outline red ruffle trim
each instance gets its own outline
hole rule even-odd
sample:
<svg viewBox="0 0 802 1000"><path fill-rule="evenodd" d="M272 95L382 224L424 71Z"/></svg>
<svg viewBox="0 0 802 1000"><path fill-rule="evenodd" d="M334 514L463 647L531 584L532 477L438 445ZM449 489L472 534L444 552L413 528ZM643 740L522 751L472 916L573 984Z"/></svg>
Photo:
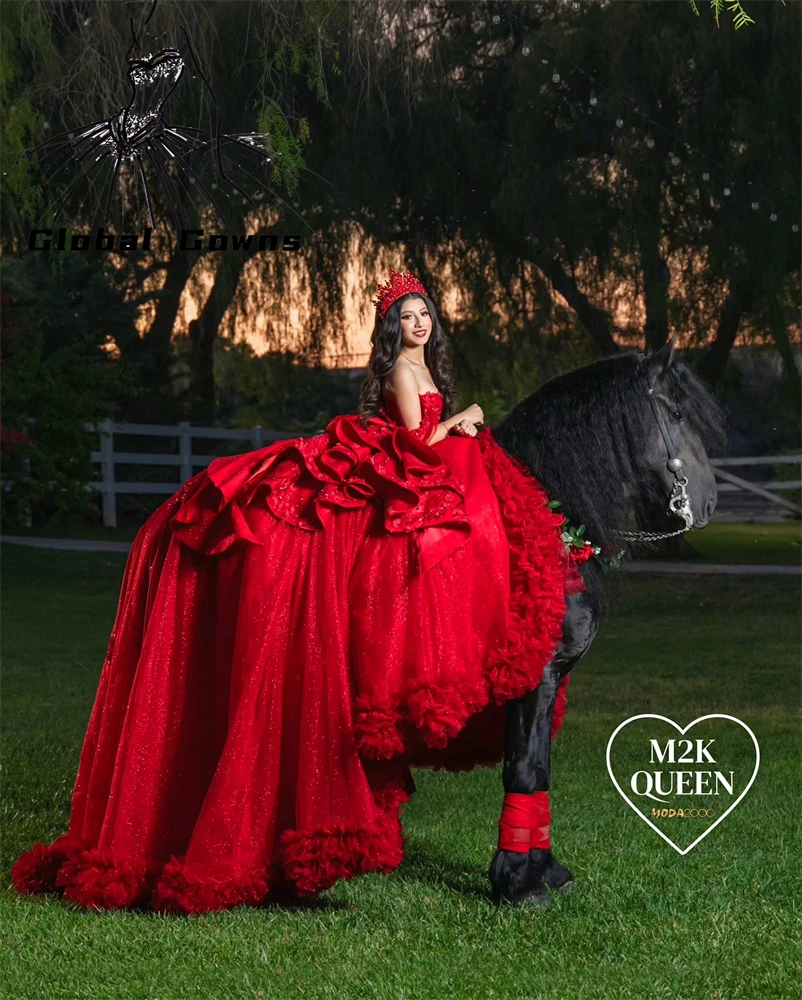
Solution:
<svg viewBox="0 0 802 1000"><path fill-rule="evenodd" d="M426 745L435 749L445 749L449 741L461 731L470 717L488 702L488 690L486 682L479 676L474 682L461 685L434 685L418 689L406 698L406 707L412 723L419 729Z"/></svg>
<svg viewBox="0 0 802 1000"><path fill-rule="evenodd" d="M87 847L75 836L65 833L50 844L38 842L28 851L22 854L14 864L10 872L12 883L17 892L26 895L34 895L44 893L61 893L56 881L59 871L66 862L73 859Z"/></svg>
<svg viewBox="0 0 802 1000"><path fill-rule="evenodd" d="M68 832L49 845L39 843L19 857L11 869L12 883L18 892L27 895L55 893L70 901L89 909L110 909L132 907L146 900L149 894L153 871L149 872L145 864L115 859L107 852L88 847Z"/></svg>
<svg viewBox="0 0 802 1000"><path fill-rule="evenodd" d="M354 704L355 717L354 728L355 738L361 754L368 759L379 760L388 760L404 751L405 743L400 729L404 718L399 711L386 704L377 705L370 703L365 697L360 697Z"/></svg>
<svg viewBox="0 0 802 1000"><path fill-rule="evenodd" d="M336 881L372 871L391 872L404 860L400 807L409 797L401 784L388 783L373 793L379 812L374 822L361 829L338 826L307 831L289 830L282 834L274 863L236 870L222 863L200 870L186 864L184 856L172 856L164 865L149 865L143 861L116 857L106 851L87 847L67 833L49 845L39 843L19 857L10 871L15 890L29 896L51 891L87 909L104 910L149 906L155 910L185 915L206 913L239 905L259 906L269 894L311 896L331 887Z"/></svg>
<svg viewBox="0 0 802 1000"><path fill-rule="evenodd" d="M145 902L149 896L152 883L148 878L155 873L144 864L117 857L110 852L95 848L89 848L67 861L60 869L55 883L62 888L65 899L88 909L113 909L134 907Z"/></svg>
<svg viewBox="0 0 802 1000"><path fill-rule="evenodd" d="M510 603L506 648L491 655L488 672L494 698L498 704L521 696L537 687L544 668L553 657L562 638L566 609L565 546L558 531L565 517L550 509L548 496L525 465L502 450L495 441L489 427L477 436L487 471L499 502L511 552Z"/></svg>
<svg viewBox="0 0 802 1000"><path fill-rule="evenodd" d="M468 673L477 679L460 684L423 686L409 692L398 707L393 707L386 703L378 705L361 696L355 703L355 716L354 729L357 745L362 756L374 760L388 760L403 753L406 748L405 732L418 729L425 745L433 749L445 749L450 741L463 729L469 718L488 703L489 689L485 678Z"/></svg>
<svg viewBox="0 0 802 1000"><path fill-rule="evenodd" d="M401 864L404 858L402 830L399 813L401 805L409 799L407 793L399 785L388 785L375 796L383 811L371 827L360 830L337 827L327 830L301 831L286 831L281 838L282 867L300 895L310 896L330 887L340 879L348 879L370 871L391 872Z"/></svg>
<svg viewBox="0 0 802 1000"><path fill-rule="evenodd" d="M399 705L371 703L362 696L355 704L355 734L360 753L368 759L388 760L408 749L404 733L417 728L427 748L442 750L460 733L470 718L493 700L498 706L535 688L562 639L567 596L586 588L560 536L563 516L549 508L549 497L526 466L499 447L488 427L477 435L485 468L498 499L510 551L510 595L507 636L504 646L491 652L486 663L466 672L467 680L447 686L428 687L408 692ZM552 722L552 739L561 726L565 715L568 676L558 690Z"/></svg>
<svg viewBox="0 0 802 1000"><path fill-rule="evenodd" d="M271 880L266 865L261 865L245 870L225 870L199 872L186 864L184 856L173 856L165 865L153 891L150 902L154 910L179 914L192 915L230 908L239 905L258 906L268 894Z"/></svg>
<svg viewBox="0 0 802 1000"><path fill-rule="evenodd" d="M171 531L186 545L205 554L219 554L238 541L263 544L250 520L250 507L267 508L284 521L308 531L321 530L337 509L360 508L379 500L384 506L384 528L389 532L410 532L422 527L451 526L468 533L469 527L464 505L464 489L435 449L425 443L416 431L410 431L384 416L371 417L364 428L355 414L336 416L322 434L276 442L261 450L214 460L205 472L199 474L170 523ZM422 407L429 423L440 407L439 395L422 396Z"/></svg>

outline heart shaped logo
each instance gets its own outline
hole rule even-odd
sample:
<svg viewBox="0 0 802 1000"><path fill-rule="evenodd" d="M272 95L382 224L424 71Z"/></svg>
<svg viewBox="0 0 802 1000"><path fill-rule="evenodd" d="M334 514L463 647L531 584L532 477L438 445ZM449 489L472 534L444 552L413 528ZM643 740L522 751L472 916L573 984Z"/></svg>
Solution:
<svg viewBox="0 0 802 1000"><path fill-rule="evenodd" d="M756 737L747 725L733 716L717 713L700 717L683 728L667 717L648 713L630 717L617 727L608 741L606 757L608 774L624 800L651 828L680 854L685 855L712 831L742 800L753 783L759 770L760 752ZM695 836L689 846L679 847L671 835L682 843ZM682 737L698 726L693 739Z"/></svg>

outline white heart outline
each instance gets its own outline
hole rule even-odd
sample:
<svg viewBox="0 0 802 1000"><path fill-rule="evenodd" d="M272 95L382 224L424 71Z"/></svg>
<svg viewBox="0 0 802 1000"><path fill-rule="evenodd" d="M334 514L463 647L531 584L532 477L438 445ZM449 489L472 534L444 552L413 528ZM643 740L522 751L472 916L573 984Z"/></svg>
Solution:
<svg viewBox="0 0 802 1000"><path fill-rule="evenodd" d="M681 855L685 855L703 839L736 807L746 794L756 778L760 763L760 751L757 739L751 729L737 717L719 713L714 713L698 718L683 729L672 720L662 716L649 713L645 713L631 717L620 724L612 734L607 744L606 759L608 774L625 802L656 832ZM699 722L714 718L726 719L737 723L748 732L754 743L756 755L755 768L749 781L737 799L692 843L685 850L681 849L645 816L630 800L621 788L612 771L610 763L610 754L613 741L620 730L631 722L644 718L654 718L672 725L682 735Z"/></svg>

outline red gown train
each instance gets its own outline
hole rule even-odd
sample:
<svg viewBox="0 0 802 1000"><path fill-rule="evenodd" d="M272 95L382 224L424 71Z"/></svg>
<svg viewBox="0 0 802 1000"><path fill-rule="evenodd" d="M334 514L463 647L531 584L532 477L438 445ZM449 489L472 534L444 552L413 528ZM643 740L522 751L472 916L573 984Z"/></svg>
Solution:
<svg viewBox="0 0 802 1000"><path fill-rule="evenodd" d="M432 446L425 444L441 415L442 396L422 393L422 425L413 432L404 427L392 396L364 428L354 414L335 417L321 434L214 461L159 507L138 532L127 560L119 604L79 762L68 831L50 844L38 843L12 866L12 882L21 893L54 892L87 908L144 907L191 914L291 895L314 895L342 878L373 870L390 872L404 859L399 810L414 789L410 766L462 769L498 761L503 753L503 703L534 688L561 639L567 596L584 588L544 492L525 467L498 447L488 427L473 438L452 435ZM560 687L551 735L562 725L568 677Z"/></svg>

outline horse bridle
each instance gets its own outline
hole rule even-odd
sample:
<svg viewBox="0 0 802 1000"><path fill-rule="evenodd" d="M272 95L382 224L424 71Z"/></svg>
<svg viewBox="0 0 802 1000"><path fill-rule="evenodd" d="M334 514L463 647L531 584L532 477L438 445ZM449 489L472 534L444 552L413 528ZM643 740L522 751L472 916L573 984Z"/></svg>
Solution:
<svg viewBox="0 0 802 1000"><path fill-rule="evenodd" d="M675 531L662 533L652 532L616 532L619 536L628 540L654 541L679 535L693 528L693 516L690 501L686 489L688 481L686 477L681 475L682 469L682 462L675 447L662 413L655 398L655 391L648 372L641 368L647 380L648 387L647 394L653 412L665 444L668 454L667 468L674 474L674 481L668 503L668 513L684 518L685 526ZM638 365L647 356L641 351L637 356Z"/></svg>

